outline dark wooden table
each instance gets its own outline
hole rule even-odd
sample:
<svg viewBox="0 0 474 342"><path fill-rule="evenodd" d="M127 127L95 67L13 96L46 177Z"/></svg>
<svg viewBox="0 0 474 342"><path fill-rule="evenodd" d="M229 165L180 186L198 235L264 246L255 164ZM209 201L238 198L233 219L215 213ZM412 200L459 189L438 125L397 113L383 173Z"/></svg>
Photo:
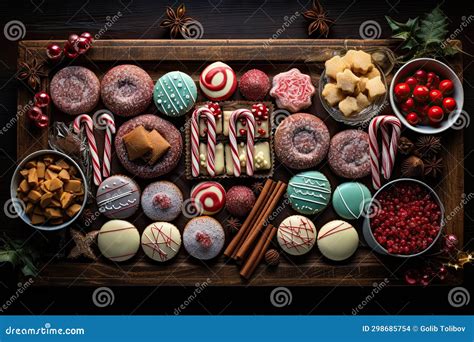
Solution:
<svg viewBox="0 0 474 342"><path fill-rule="evenodd" d="M166 5L178 6L178 2L161 2L146 0L124 0L101 3L90 1L18 1L0 2L0 15L2 28L10 20L20 20L26 28L24 39L66 39L71 32L89 31L96 33L107 28L101 38L167 38L169 33L159 27ZM282 25L288 18L310 6L310 1L234 1L211 0L189 2L186 13L201 22L204 28L203 38L259 38L268 39L275 35L279 38L306 38L306 22L302 16L282 30ZM277 309L270 304L269 297L272 288L214 288L210 287L196 300L191 303L183 313L223 314L234 313L251 313L349 314L371 292L371 288L302 288L292 289L293 303L285 308ZM9 308L7 313L67 313L71 314L91 312L106 313L171 313L194 292L194 288L123 288L115 290L115 304L98 312L91 300L92 288L45 289L32 287ZM387 38L391 34L383 15L388 15L401 20L420 15L436 6L436 1L387 1L326 1L324 5L330 15L336 22L331 29L330 38L360 38L359 31L360 25L367 20L376 20L381 28L381 38ZM16 131L14 127L15 122L17 86L21 86L14 78L16 71L17 43L8 40L0 33L0 124L1 130L0 161L0 205L9 199L8 186L16 158ZM447 302L448 288L432 286L427 288L387 288L364 308L362 313L467 313L468 307L453 309ZM474 113L474 69L472 57L464 56L465 111ZM472 11L465 2L460 5L451 2L442 7L451 20L449 27L450 33L455 31ZM4 271L4 266L0 272L0 293L7 298L18 288L13 272ZM474 226L472 203L468 203L465 209L465 241L472 250ZM465 50L474 54L474 23L470 23L456 38L461 39ZM465 168L473 163L474 134L465 133ZM20 229L18 221L11 220L2 213L0 220L2 229L6 228L13 232ZM472 168L465 171L466 195L474 191L472 180L474 172ZM120 19L109 28L105 23L120 12ZM472 285L472 270L467 270L465 279ZM465 129L472 131L472 125Z"/></svg>

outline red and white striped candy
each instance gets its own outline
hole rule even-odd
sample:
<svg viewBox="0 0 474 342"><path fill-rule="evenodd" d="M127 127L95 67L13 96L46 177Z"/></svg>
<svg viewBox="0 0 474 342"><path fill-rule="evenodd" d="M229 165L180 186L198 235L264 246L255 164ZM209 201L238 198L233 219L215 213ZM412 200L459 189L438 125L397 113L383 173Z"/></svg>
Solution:
<svg viewBox="0 0 474 342"><path fill-rule="evenodd" d="M93 117L93 121L99 129L105 129L105 133L104 150L103 158L102 173L105 179L110 176L111 170L112 139L112 135L116 133L116 128L113 115L109 110L103 109L95 112Z"/></svg>
<svg viewBox="0 0 474 342"><path fill-rule="evenodd" d="M94 178L94 184L98 186L101 182L100 161L98 155L98 151L95 139L93 132L94 127L92 118L86 114L81 114L74 119L73 128L76 133L79 133L81 130L81 126L84 126L91 156L93 168Z"/></svg>
<svg viewBox="0 0 474 342"><path fill-rule="evenodd" d="M204 116L207 120L207 170L210 176L215 176L215 157L216 135L216 125L215 118L211 110L206 106L198 108L193 112L191 119L191 153L192 173L193 177L199 176L200 170L200 162L199 139L199 120Z"/></svg>
<svg viewBox="0 0 474 342"><path fill-rule="evenodd" d="M398 142L401 131L401 124L399 119L391 115L380 115L372 119L369 126L369 140L372 177L372 182L375 189L379 189L381 186L381 176L388 180L391 176L398 147ZM382 151L380 154L377 136L378 129L380 129L382 137ZM380 169L379 161L381 157L382 169Z"/></svg>
<svg viewBox="0 0 474 342"><path fill-rule="evenodd" d="M254 173L254 147L255 125L255 118L251 111L247 109L238 109L233 112L230 117L229 122L229 137L232 155L234 170L234 174L237 178L241 173L240 157L239 159L237 136L237 120L242 117L246 120L247 132L246 166L246 171L247 175L252 176Z"/></svg>

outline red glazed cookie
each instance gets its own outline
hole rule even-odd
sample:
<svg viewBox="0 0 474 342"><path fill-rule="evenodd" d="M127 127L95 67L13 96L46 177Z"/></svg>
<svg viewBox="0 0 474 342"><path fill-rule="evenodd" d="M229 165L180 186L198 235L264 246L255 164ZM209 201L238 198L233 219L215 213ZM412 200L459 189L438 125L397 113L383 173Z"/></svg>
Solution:
<svg viewBox="0 0 474 342"><path fill-rule="evenodd" d="M288 117L280 123L275 133L275 152L279 160L288 167L294 169L306 169L314 167L320 163L326 155L329 147L330 136L327 128L323 121L314 115L305 113L296 113Z"/></svg>
<svg viewBox="0 0 474 342"><path fill-rule="evenodd" d="M315 92L315 88L312 84L310 75L302 74L298 69L294 68L288 71L278 74L273 79L273 86L269 94L274 97L277 105L280 108L284 108L292 112L296 112L311 106L312 97Z"/></svg>
<svg viewBox="0 0 474 342"><path fill-rule="evenodd" d="M100 87L100 83L96 75L89 69L79 66L70 66L62 69L57 72L52 79L50 86L50 92L52 100L56 107L63 112L72 115L76 115L91 112L99 101Z"/></svg>
<svg viewBox="0 0 474 342"><path fill-rule="evenodd" d="M340 132L331 139L328 157L329 165L335 174L341 177L353 179L365 177L370 174L369 138L368 134L360 130L353 129Z"/></svg>
<svg viewBox="0 0 474 342"><path fill-rule="evenodd" d="M136 115L144 111L149 105L151 101L153 93L153 81L146 71L134 65L119 65L108 71L103 78L101 84L101 96L105 106L115 114L128 117Z"/></svg>
<svg viewBox="0 0 474 342"><path fill-rule="evenodd" d="M149 179L159 177L168 173L176 167L180 159L183 148L183 141L180 133L173 124L163 119L151 114L145 114L132 119L124 123L119 129L115 138L115 147L118 158L127 171L141 178ZM138 126L143 126L146 130L150 131L154 129L160 133L171 146L165 154L152 166L145 161L141 160L129 161L127 150L122 138Z"/></svg>

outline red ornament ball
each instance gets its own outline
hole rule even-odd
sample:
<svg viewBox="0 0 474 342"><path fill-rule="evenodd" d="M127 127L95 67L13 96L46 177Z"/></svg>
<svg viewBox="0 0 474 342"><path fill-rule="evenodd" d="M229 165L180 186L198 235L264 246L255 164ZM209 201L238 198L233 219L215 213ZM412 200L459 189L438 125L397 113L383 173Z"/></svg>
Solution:
<svg viewBox="0 0 474 342"><path fill-rule="evenodd" d="M232 215L239 217L243 217L249 213L256 202L256 198L254 193L249 187L237 185L232 187L227 191L226 196L226 208L228 212Z"/></svg>
<svg viewBox="0 0 474 342"><path fill-rule="evenodd" d="M36 106L42 108L48 106L50 102L50 98L49 94L43 91L36 93L34 97L34 102Z"/></svg>
<svg viewBox="0 0 474 342"><path fill-rule="evenodd" d="M41 116L35 121L35 125L39 128L44 128L48 127L49 123L49 117L47 115L43 114L41 114Z"/></svg>
<svg viewBox="0 0 474 342"><path fill-rule="evenodd" d="M72 44L68 41L67 40L65 44L64 45L64 49L63 49L65 57L72 59L77 57L78 56L78 52L75 49L74 44Z"/></svg>
<svg viewBox="0 0 474 342"><path fill-rule="evenodd" d="M84 32L79 36L82 37L86 38L89 42L90 45L93 41L93 37L91 33L87 32Z"/></svg>
<svg viewBox="0 0 474 342"><path fill-rule="evenodd" d="M76 34L71 34L70 36L69 34L68 41L70 44L74 44L77 40L80 37Z"/></svg>
<svg viewBox="0 0 474 342"><path fill-rule="evenodd" d="M42 109L37 106L33 106L28 110L27 115L29 119L35 122L43 115Z"/></svg>
<svg viewBox="0 0 474 342"><path fill-rule="evenodd" d="M90 46L90 42L87 38L83 37L79 37L74 43L73 45L75 50L78 54L83 54L89 50Z"/></svg>
<svg viewBox="0 0 474 342"><path fill-rule="evenodd" d="M266 73L260 70L256 69L251 69L242 75L240 79L239 85L239 89L241 93L246 99L254 101L262 100L266 96L270 89L271 85L270 80Z"/></svg>

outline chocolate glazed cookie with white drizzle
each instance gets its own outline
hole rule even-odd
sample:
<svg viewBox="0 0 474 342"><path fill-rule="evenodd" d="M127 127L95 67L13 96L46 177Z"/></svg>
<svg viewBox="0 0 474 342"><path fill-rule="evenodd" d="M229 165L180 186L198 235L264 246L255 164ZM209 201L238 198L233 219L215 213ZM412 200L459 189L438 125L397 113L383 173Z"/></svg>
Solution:
<svg viewBox="0 0 474 342"><path fill-rule="evenodd" d="M135 181L128 177L123 175L115 175L106 179L99 185L96 196L97 205L100 212L104 214L105 217L116 219L124 219L133 215L139 207L140 203L140 198L141 192L139 187Z"/></svg>

